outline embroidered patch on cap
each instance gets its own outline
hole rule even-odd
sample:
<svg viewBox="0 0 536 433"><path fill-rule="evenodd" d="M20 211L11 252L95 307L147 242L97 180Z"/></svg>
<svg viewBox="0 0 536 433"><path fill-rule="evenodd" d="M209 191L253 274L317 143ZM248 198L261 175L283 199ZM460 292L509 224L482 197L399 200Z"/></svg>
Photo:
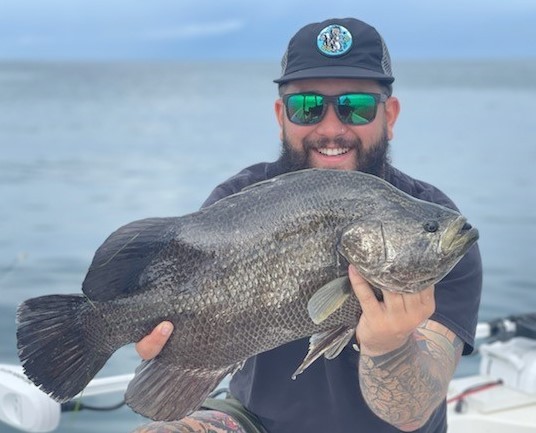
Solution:
<svg viewBox="0 0 536 433"><path fill-rule="evenodd" d="M317 38L317 45L322 54L329 56L337 56L345 54L352 47L352 36L348 29L341 25L333 24L324 28L319 34Z"/></svg>

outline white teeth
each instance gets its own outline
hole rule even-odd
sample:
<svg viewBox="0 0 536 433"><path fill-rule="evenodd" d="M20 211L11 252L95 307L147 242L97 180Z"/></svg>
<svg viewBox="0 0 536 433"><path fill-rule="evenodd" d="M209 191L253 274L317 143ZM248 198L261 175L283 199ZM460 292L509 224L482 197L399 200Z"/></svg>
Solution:
<svg viewBox="0 0 536 433"><path fill-rule="evenodd" d="M321 148L316 150L320 153L327 156L336 156L344 154L348 152L350 150L347 148L335 148L337 149L329 148Z"/></svg>

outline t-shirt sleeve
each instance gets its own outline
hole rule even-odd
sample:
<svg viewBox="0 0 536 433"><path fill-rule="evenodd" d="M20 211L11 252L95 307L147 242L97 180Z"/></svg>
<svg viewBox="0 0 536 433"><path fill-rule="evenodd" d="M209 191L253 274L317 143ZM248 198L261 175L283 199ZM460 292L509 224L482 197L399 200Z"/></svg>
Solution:
<svg viewBox="0 0 536 433"><path fill-rule="evenodd" d="M473 350L480 302L482 283L482 270L481 259L478 245L473 245L466 254L447 276L437 283L435 288L436 304L436 310L431 319L439 322L458 335L465 342L463 354L470 354Z"/></svg>

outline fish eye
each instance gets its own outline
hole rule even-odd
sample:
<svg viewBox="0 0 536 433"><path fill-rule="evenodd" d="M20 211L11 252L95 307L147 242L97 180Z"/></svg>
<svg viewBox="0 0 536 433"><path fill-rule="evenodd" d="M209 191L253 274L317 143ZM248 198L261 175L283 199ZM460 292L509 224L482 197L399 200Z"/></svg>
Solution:
<svg viewBox="0 0 536 433"><path fill-rule="evenodd" d="M439 224L438 221L434 220L431 220L424 223L423 226L426 231L432 233L436 232L439 228Z"/></svg>

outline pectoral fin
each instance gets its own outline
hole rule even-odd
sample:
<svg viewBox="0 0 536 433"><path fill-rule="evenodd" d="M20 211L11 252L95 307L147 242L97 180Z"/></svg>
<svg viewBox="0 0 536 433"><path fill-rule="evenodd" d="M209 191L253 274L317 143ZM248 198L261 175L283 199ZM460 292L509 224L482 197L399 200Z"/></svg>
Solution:
<svg viewBox="0 0 536 433"><path fill-rule="evenodd" d="M351 284L347 275L336 279L328 283L319 289L311 298L308 303L308 311L309 315L315 324L319 324L341 307L348 298L352 292Z"/></svg>
<svg viewBox="0 0 536 433"><path fill-rule="evenodd" d="M340 353L353 337L355 329L341 326L321 333L315 334L310 338L309 350L305 358L302 363L294 373L291 378L296 380L296 376L300 374L318 358L323 354L328 359L332 359L339 355Z"/></svg>

